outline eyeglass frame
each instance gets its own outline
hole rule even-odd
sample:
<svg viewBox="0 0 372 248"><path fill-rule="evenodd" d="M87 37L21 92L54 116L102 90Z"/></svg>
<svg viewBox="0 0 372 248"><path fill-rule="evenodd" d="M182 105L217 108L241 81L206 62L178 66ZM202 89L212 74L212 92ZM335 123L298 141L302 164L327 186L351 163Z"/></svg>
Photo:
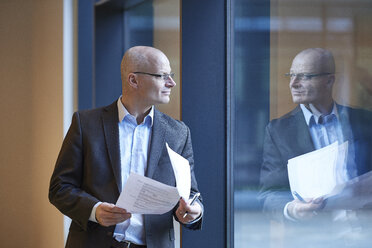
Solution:
<svg viewBox="0 0 372 248"><path fill-rule="evenodd" d="M324 73L313 74L301 73L285 73L285 76L291 78L292 80L292 78L297 76L301 79L306 80L310 80L314 77L327 75L331 75L335 73L330 73L326 72Z"/></svg>
<svg viewBox="0 0 372 248"><path fill-rule="evenodd" d="M137 74L141 74L148 75L156 77L162 77L163 80L167 80L167 79L171 78L173 79L175 74L174 72L162 74L158 74L143 72L137 71L132 73Z"/></svg>

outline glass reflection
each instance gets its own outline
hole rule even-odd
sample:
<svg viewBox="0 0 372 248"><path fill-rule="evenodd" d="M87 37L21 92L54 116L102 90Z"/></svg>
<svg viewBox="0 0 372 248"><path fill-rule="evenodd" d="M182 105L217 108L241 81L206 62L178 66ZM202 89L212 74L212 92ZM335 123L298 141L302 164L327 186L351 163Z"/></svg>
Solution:
<svg viewBox="0 0 372 248"><path fill-rule="evenodd" d="M335 77L335 64L332 52L319 48L311 48L302 51L294 58L290 71L295 76L291 77L289 85L292 96L292 101L298 105L294 110L277 119L272 120L267 126L264 142L263 161L260 181L261 189L259 197L263 202L263 210L273 220L282 224L283 234L282 239L283 247L293 247L303 244L305 240L312 239L312 245L318 242L315 247L331 247L335 246L360 247L367 244L367 237L371 230L370 217L366 219L360 218L360 211L367 210L372 206L371 174L364 174L372 169L372 160L371 153L366 151L372 151L372 134L371 130L372 122L372 113L364 110L352 108L337 104L334 100L332 94ZM318 76L307 78L298 76L306 74ZM325 152L311 152L322 148ZM345 146L334 146L334 141ZM305 230L311 233L306 235Z"/></svg>
<svg viewBox="0 0 372 248"><path fill-rule="evenodd" d="M372 34L369 30L372 19L372 1L358 0L332 1L309 1L293 0L287 1L233 0L233 8L234 100L233 120L234 136L234 247L293 247L298 245L308 247L369 247L367 233L372 233L371 226L372 214L368 209L368 202L371 195L369 188L370 177L367 173L371 166L371 151L372 133L366 127L372 123L369 112L362 110L349 111L349 107L367 109L372 109ZM294 109L299 103L294 100L305 97L295 90L297 82L294 82L293 90L288 89L291 80L283 75L290 72L293 60L298 53L312 47L321 47L332 53L335 61L335 74L311 78L311 80L333 80L331 96L335 103L329 124L324 117L314 116L314 136L323 134L320 144L314 144L305 118L305 129L297 138L287 125L279 134L286 133L299 144L292 149L276 144L288 153L303 154L324 147L336 140L341 144L348 139L347 168L337 172L337 183L346 185L345 190L339 192L342 196L334 197L330 200L318 199L316 216L304 221L298 220L292 221L284 216L284 209L276 211L267 207L265 200L271 190L276 190L277 196L282 199L287 197L288 203L295 199L289 187L288 173L285 179L280 179L283 173L279 169L270 174L267 178L268 187L263 187L265 174L260 172L262 161L267 154L275 153L275 147L262 154L265 141L265 128L269 120L277 119ZM302 150L306 138L314 147L306 151ZM363 194L353 189L354 182L358 182ZM290 156L279 158L285 168ZM360 206L356 209L345 203L357 202ZM278 204L275 199L266 202L272 205ZM298 112L304 116L303 109L299 107ZM298 70L293 73L310 72L303 70ZM332 133L328 134L326 130L336 130ZM312 115L313 109L309 109L305 107ZM310 201L305 194L304 200ZM263 181L260 187L259 178ZM315 213L309 211L310 216ZM356 129L354 123L358 123ZM294 129L300 129L297 125Z"/></svg>

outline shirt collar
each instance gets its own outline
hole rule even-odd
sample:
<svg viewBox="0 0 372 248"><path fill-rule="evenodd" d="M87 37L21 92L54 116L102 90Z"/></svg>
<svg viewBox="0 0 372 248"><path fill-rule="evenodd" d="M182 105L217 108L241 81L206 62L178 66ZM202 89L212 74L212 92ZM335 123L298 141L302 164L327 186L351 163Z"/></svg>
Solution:
<svg viewBox="0 0 372 248"><path fill-rule="evenodd" d="M311 104L309 104L310 109L307 108L304 104L300 104L300 106L304 115L307 125L310 126L311 119L313 118L316 124L317 122L318 124L319 118L322 114ZM328 115L330 115L334 114L338 120L339 117L336 105L334 102L333 107L333 108L330 114Z"/></svg>
<svg viewBox="0 0 372 248"><path fill-rule="evenodd" d="M119 122L122 122L125 116L127 115L131 115L122 103L121 100L121 96L120 96L117 102L118 112ZM153 124L154 110L154 106L152 106L150 111L148 115L145 117L144 122L146 119L150 119L150 126L151 128Z"/></svg>

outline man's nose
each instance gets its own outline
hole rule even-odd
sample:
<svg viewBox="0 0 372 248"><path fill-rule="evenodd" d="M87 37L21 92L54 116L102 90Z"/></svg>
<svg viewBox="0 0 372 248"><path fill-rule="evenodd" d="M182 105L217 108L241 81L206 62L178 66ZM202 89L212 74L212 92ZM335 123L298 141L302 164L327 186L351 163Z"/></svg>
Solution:
<svg viewBox="0 0 372 248"><path fill-rule="evenodd" d="M166 81L166 87L172 88L172 87L176 86L176 84L173 78L169 76Z"/></svg>
<svg viewBox="0 0 372 248"><path fill-rule="evenodd" d="M290 80L290 87L297 87L299 85L300 79L296 74L295 76L291 77Z"/></svg>

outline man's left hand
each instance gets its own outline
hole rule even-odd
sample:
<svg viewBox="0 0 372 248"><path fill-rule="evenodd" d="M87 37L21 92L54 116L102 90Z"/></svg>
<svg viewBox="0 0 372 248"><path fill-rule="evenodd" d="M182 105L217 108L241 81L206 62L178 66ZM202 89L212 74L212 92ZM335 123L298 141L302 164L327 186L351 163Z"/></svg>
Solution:
<svg viewBox="0 0 372 248"><path fill-rule="evenodd" d="M176 211L176 215L179 221L184 224L187 224L191 222L197 218L201 215L202 209L200 205L196 200L193 205L191 205L182 198L181 198L179 202L179 206Z"/></svg>

